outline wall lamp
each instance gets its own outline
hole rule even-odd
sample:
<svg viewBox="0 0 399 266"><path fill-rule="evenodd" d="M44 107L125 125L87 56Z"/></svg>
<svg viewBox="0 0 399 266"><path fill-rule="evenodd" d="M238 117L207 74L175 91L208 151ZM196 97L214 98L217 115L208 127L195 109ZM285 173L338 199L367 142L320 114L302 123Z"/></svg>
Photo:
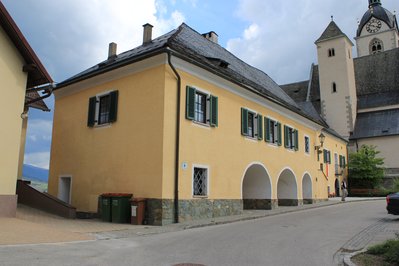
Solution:
<svg viewBox="0 0 399 266"><path fill-rule="evenodd" d="M325 139L325 135L322 133L320 133L319 138L320 145L315 146L315 151L316 149L319 154L322 153L322 149L321 149L323 146Z"/></svg>

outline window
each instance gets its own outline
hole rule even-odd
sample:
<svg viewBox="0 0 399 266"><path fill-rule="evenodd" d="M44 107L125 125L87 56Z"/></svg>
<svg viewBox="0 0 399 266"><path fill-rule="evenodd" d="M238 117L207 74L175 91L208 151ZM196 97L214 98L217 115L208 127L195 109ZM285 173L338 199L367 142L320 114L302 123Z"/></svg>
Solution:
<svg viewBox="0 0 399 266"><path fill-rule="evenodd" d="M88 127L93 127L99 125L103 125L115 122L117 117L118 93L118 91L112 91L89 98L88 122L87 123Z"/></svg>
<svg viewBox="0 0 399 266"><path fill-rule="evenodd" d="M335 175L339 175L340 174L339 172L339 168L338 157L337 153L334 153L334 161L335 171Z"/></svg>
<svg viewBox="0 0 399 266"><path fill-rule="evenodd" d="M305 136L304 139L305 153L309 154L310 152L310 140L308 136Z"/></svg>
<svg viewBox="0 0 399 266"><path fill-rule="evenodd" d="M330 151L324 149L323 152L324 163L332 164L331 163L331 155Z"/></svg>
<svg viewBox="0 0 399 266"><path fill-rule="evenodd" d="M332 48L328 50L328 56L330 57L334 57L335 55L335 50L336 49Z"/></svg>
<svg viewBox="0 0 399 266"><path fill-rule="evenodd" d="M245 108L241 108L241 133L244 137L245 136L252 138L256 138L255 137L259 140L263 140L263 116L260 114L258 114Z"/></svg>
<svg viewBox="0 0 399 266"><path fill-rule="evenodd" d="M218 99L217 97L200 91L192 87L187 86L186 91L186 118L189 120L195 121L200 123L209 125L213 127L218 127Z"/></svg>
<svg viewBox="0 0 399 266"><path fill-rule="evenodd" d="M284 138L285 147L289 149L294 149L296 152L298 149L298 131L288 126L284 126Z"/></svg>
<svg viewBox="0 0 399 266"><path fill-rule="evenodd" d="M333 82L332 85L332 93L336 93L337 91L337 86L335 82Z"/></svg>
<svg viewBox="0 0 399 266"><path fill-rule="evenodd" d="M265 141L271 143L281 146L282 143L281 138L281 124L278 122L274 120L267 118L265 118Z"/></svg>
<svg viewBox="0 0 399 266"><path fill-rule="evenodd" d="M378 39L373 39L370 43L370 54L375 54L381 52L385 51L384 50L382 41Z"/></svg>
<svg viewBox="0 0 399 266"><path fill-rule="evenodd" d="M341 155L339 157L339 165L341 168L345 168L346 166L346 160L345 156Z"/></svg>
<svg viewBox="0 0 399 266"><path fill-rule="evenodd" d="M196 196L203 197L208 195L208 168L194 167L193 174L193 196Z"/></svg>

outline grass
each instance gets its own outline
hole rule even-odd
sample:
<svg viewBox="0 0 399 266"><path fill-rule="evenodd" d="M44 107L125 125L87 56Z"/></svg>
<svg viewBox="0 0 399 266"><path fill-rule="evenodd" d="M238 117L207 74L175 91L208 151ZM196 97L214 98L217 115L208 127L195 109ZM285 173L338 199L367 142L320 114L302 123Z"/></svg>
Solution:
<svg viewBox="0 0 399 266"><path fill-rule="evenodd" d="M360 266L366 266L370 265L377 266L384 266L399 265L399 235L398 233L396 239L387 240L386 242L371 247L364 253L358 255L352 258L353 262Z"/></svg>

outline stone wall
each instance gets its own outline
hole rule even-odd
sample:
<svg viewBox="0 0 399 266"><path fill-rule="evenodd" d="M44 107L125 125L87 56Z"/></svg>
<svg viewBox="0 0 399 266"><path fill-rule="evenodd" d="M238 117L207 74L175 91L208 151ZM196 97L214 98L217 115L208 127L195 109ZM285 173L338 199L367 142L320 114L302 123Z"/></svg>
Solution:
<svg viewBox="0 0 399 266"><path fill-rule="evenodd" d="M190 200L179 200L179 222L183 222L188 221L225 216L241 214L243 209L243 204L242 200L228 200L220 199L216 200L202 199L194 199ZM146 223L153 225L166 225L174 222L174 201L170 199L148 199L146 207Z"/></svg>

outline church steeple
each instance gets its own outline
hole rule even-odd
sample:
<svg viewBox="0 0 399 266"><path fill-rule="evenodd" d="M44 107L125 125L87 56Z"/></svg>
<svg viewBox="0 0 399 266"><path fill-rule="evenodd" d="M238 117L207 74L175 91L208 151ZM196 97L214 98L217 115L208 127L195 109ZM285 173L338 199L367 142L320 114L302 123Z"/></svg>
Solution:
<svg viewBox="0 0 399 266"><path fill-rule="evenodd" d="M369 8L370 8L377 5L381 5L381 0L369 0Z"/></svg>

